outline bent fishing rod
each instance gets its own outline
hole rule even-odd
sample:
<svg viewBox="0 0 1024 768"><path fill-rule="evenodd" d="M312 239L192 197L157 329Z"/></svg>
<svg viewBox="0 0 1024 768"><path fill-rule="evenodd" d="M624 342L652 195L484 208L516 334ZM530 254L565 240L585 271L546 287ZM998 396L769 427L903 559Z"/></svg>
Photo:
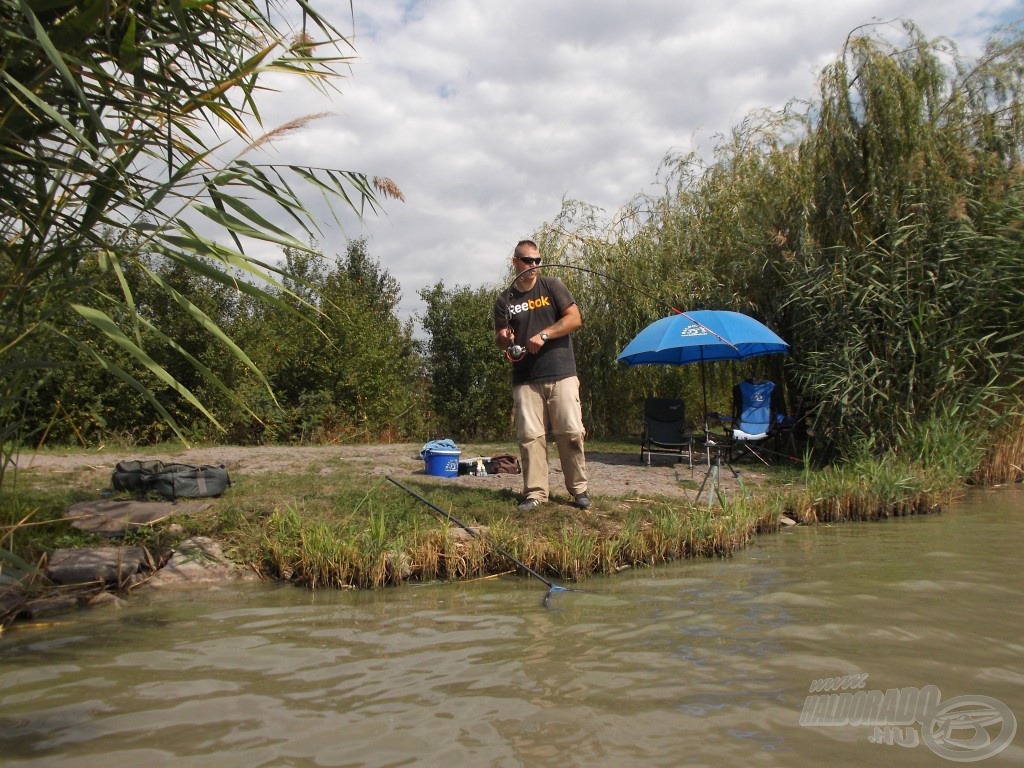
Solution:
<svg viewBox="0 0 1024 768"><path fill-rule="evenodd" d="M529 272L551 267L572 269L589 274L595 275L624 287L640 295L664 305L674 313L682 316L701 328L728 346L738 351L736 346L709 327L655 294L645 291L630 283L595 269L568 263L542 263L528 267L517 274L503 291L508 298L509 309L511 309L511 292L519 278ZM506 357L513 362L517 362L525 357L527 351L525 346L517 345L514 341L506 350ZM507 318L510 327L511 314Z"/></svg>
<svg viewBox="0 0 1024 768"><path fill-rule="evenodd" d="M484 541L477 530L468 526L443 509L388 475L386 479L393 484L427 506L439 515L460 527L474 538ZM490 548L512 561L524 571L544 583L549 589L544 601L546 607L551 594L557 592L584 591L557 585L513 556L507 551L492 542L485 542Z"/></svg>

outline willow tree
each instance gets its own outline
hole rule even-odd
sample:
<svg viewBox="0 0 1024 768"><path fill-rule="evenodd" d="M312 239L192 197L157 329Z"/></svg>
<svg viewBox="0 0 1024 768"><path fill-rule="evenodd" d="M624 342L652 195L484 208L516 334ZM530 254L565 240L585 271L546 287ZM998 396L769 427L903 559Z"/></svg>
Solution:
<svg viewBox="0 0 1024 768"><path fill-rule="evenodd" d="M680 285L677 254L661 246L657 238L647 237L650 199L637 197L609 216L603 210L577 200L565 200L557 218L541 227L535 236L545 260L544 272L563 279L582 309L584 326L574 337L577 366L581 373L581 396L588 433L594 436L640 434L644 397L661 392L679 393L686 371L664 367L626 368L615 360L627 341L652 320L671 313L674 306L688 307L686 284Z"/></svg>
<svg viewBox="0 0 1024 768"><path fill-rule="evenodd" d="M710 165L694 154L667 156L658 173L665 193L635 197L611 216L579 201L566 201L559 216L536 235L548 262L563 261L572 267L557 274L569 284L585 315L576 345L577 363L583 372L583 395L589 431L595 434L630 434L639 431L644 398L667 393L687 400L691 422L698 427L704 420L699 407L703 402L702 376L707 378L712 410L729 410L731 386L739 372L731 366L646 366L628 369L615 362L617 354L647 324L678 311L727 308L743 311L776 325L782 312L778 272L771 265L787 248L785 203L793 199L800 173L796 150L787 141L801 120L788 110L778 114L762 112L743 122L717 150Z"/></svg>
<svg viewBox="0 0 1024 768"><path fill-rule="evenodd" d="M857 29L821 76L819 99L749 116L723 140L708 164L693 156L666 159L666 191L661 197L634 201L603 232L578 203L541 233L549 262L553 253L641 287L663 298L654 301L617 288L608 278L580 279L576 297L597 307L597 324L583 326L579 347L599 351L600 359L577 353L591 382L595 410L628 398L638 414L636 386L665 386L669 382L617 374L610 361L640 327L668 310L660 301L683 301L685 306L740 310L767 322L792 345L782 373L792 405L798 397L810 404L818 435L839 454L864 446L873 451L915 449L929 429L963 443L1020 416L1024 382L1024 357L1018 352L1024 316L1024 270L1020 270L1024 224L1024 105L1021 100L1024 42L1015 29L994 37L978 60L964 59L950 40L929 40L909 21L897 41L888 25ZM597 331L592 344L584 345L584 334ZM616 412L606 407L609 425Z"/></svg>
<svg viewBox="0 0 1024 768"><path fill-rule="evenodd" d="M78 348L96 365L142 394L181 435L175 420L153 395L155 387L171 390L216 423L204 404L147 353L144 338L148 335L174 347L174 332L133 311L135 299L122 274L133 263L226 350L258 374L248 356L202 310L164 281L140 255L163 258L263 301L271 298L260 286L280 286L280 269L253 254L258 247L305 249L319 228L302 198L307 190L359 213L377 208L380 198L401 195L394 183L358 172L256 163L248 152L312 119L302 115L280 127L265 127L257 98L267 75L294 75L324 91L332 89L350 57L349 40L304 0L224 0L214 3L144 2L140 0L0 0L0 222L0 448L5 468L23 435L18 415L48 370L61 365L65 350ZM76 336L69 314L99 330L133 361L128 366ZM112 292L99 289L95 274L116 274L121 289ZM124 309L133 320L127 329L111 319ZM192 359L205 376L214 374ZM100 269L82 269L89 261Z"/></svg>

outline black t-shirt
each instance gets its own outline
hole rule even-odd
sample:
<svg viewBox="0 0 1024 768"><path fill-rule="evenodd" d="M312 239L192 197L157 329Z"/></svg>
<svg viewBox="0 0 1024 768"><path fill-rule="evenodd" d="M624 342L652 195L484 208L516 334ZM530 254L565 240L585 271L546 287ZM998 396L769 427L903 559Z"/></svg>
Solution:
<svg viewBox="0 0 1024 768"><path fill-rule="evenodd" d="M531 289L524 292L517 289L514 285L497 298L494 307L494 330L510 327L515 335L515 344L525 345L529 339L555 323L567 309L576 303L571 294L561 281L552 277L539 276ZM571 337L567 335L546 342L537 356L528 353L521 361L513 363L512 380L513 384L532 382L552 381L576 375L576 366Z"/></svg>

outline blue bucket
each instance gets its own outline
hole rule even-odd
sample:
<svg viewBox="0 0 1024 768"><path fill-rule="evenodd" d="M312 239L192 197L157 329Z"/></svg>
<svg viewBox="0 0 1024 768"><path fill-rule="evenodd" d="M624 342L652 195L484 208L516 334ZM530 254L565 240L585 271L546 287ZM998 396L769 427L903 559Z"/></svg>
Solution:
<svg viewBox="0 0 1024 768"><path fill-rule="evenodd" d="M457 477L459 461L461 454L461 450L443 450L429 449L424 454L425 472L430 475L442 477Z"/></svg>

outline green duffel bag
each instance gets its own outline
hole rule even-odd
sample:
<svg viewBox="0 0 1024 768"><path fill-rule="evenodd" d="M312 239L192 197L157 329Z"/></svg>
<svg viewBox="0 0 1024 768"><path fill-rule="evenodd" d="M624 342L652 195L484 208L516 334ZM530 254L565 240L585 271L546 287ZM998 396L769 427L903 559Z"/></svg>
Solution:
<svg viewBox="0 0 1024 768"><path fill-rule="evenodd" d="M230 479L224 466L194 465L175 463L164 464L158 461L124 461L116 465L112 480L114 489L138 493L154 493L169 499L220 496L230 484Z"/></svg>
<svg viewBox="0 0 1024 768"><path fill-rule="evenodd" d="M153 475L150 491L171 499L182 497L187 498L217 496L223 493L231 483L226 469L222 466L175 464L165 464L163 470Z"/></svg>

